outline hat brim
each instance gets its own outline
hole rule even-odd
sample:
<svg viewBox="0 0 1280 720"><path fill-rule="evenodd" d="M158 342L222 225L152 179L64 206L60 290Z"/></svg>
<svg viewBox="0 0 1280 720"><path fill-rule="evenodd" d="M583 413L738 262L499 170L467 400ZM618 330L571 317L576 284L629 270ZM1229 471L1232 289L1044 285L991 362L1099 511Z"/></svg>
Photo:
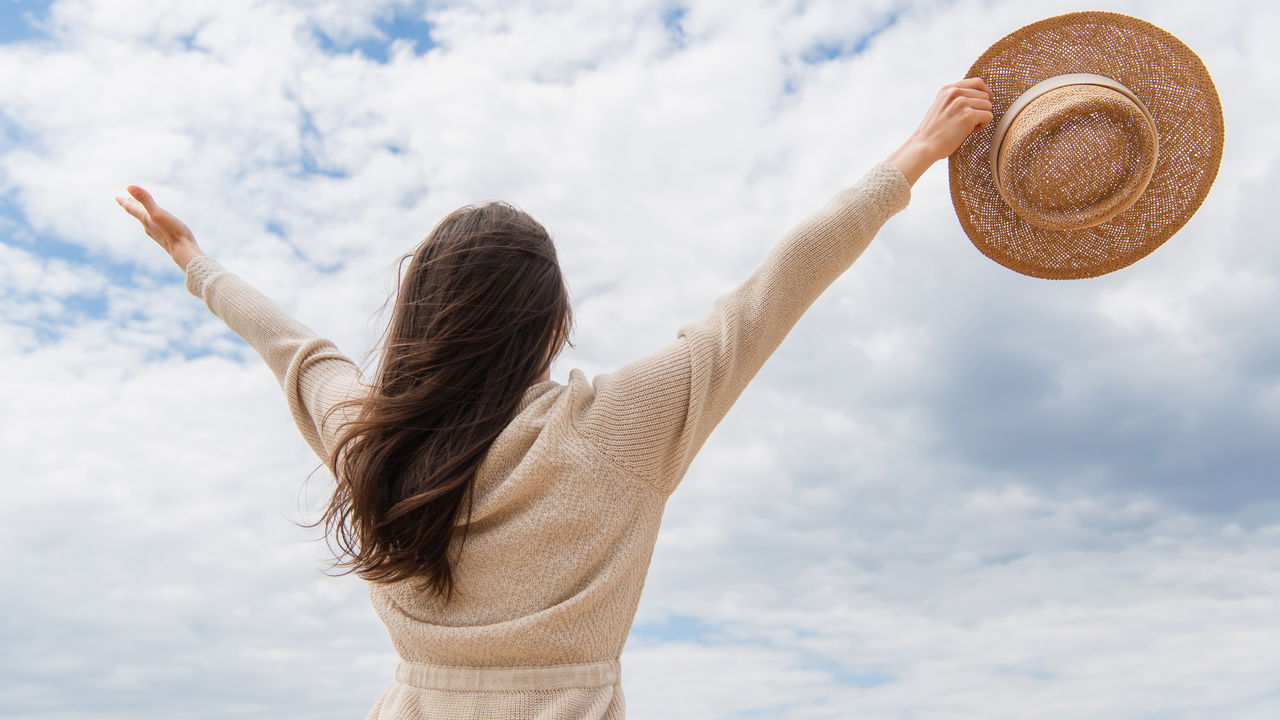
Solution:
<svg viewBox="0 0 1280 720"><path fill-rule="evenodd" d="M1182 228L1203 202L1217 174L1222 154L1225 124L1215 85L1200 58L1175 36L1143 20L1118 13L1080 12L1053 17L1025 26L993 44L973 65L965 77L981 77L992 91L994 123L971 135L950 158L949 173L952 202L963 229L977 248L991 259L1022 274L1049 279L1074 279L1098 276L1128 266L1149 254ZM1159 152L1152 178L1139 200L1104 224L1077 230L1053 231L1034 226L1016 214L1001 198L991 175L989 153L994 127L1004 112L1025 90L1048 78L1070 73L1093 73L1116 79L1132 90L1152 113L1159 139Z"/></svg>

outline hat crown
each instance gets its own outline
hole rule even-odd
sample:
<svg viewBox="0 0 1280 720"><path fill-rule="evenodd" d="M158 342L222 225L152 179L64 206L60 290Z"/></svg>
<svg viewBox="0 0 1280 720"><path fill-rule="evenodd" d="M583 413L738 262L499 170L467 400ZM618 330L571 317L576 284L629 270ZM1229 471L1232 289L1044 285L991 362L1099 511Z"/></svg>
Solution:
<svg viewBox="0 0 1280 720"><path fill-rule="evenodd" d="M997 190L1012 210L1029 223L1047 230L1072 230L1091 227L1108 221L1138 201L1153 175L1158 153L1158 134L1149 113L1126 87L1108 78L1080 74L1055 77L1030 89L1009 107L1009 120L1003 119L993 151L993 172Z"/></svg>

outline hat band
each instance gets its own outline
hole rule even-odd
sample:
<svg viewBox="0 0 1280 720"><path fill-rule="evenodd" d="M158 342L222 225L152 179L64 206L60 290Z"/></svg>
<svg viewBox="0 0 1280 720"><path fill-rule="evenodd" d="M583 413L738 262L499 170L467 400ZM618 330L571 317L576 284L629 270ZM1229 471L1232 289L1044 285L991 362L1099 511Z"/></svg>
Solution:
<svg viewBox="0 0 1280 720"><path fill-rule="evenodd" d="M1007 133L1019 113L1039 97L1059 88L1074 85L1097 85L1109 88L1123 94L1140 110L1152 130L1153 156L1158 156L1159 139L1153 116L1133 91L1118 81L1104 76L1090 73L1070 73L1049 78L1034 85L1019 96L1004 113L994 130L990 148L990 167L993 184L1004 200L1012 206L1000 180L999 156ZM1127 208L1141 196L1140 192L1134 194L1130 201L1092 224L1099 224ZM1155 162L1152 162L1139 186L1145 188L1153 175Z"/></svg>

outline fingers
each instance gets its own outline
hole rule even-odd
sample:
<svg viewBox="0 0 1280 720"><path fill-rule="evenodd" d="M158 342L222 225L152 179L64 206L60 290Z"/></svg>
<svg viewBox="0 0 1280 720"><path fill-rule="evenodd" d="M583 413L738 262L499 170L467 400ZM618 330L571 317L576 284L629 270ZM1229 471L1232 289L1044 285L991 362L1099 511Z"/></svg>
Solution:
<svg viewBox="0 0 1280 720"><path fill-rule="evenodd" d="M955 101L959 105L970 108L989 111L993 109L993 105L991 101L985 97L964 97Z"/></svg>
<svg viewBox="0 0 1280 720"><path fill-rule="evenodd" d="M951 84L943 87L939 92L937 103L941 106L960 107L980 107L984 109L991 109L993 97L985 91L975 88L966 88Z"/></svg>
<svg viewBox="0 0 1280 720"><path fill-rule="evenodd" d="M980 90L990 95L993 94L985 82L981 77L975 77L962 79L953 84L957 87Z"/></svg>
<svg viewBox="0 0 1280 720"><path fill-rule="evenodd" d="M121 196L116 196L115 200L123 209L131 215L144 223L149 219L148 213L139 202L131 197Z"/></svg>
<svg viewBox="0 0 1280 720"><path fill-rule="evenodd" d="M944 86L939 92L940 99L944 98L954 104L960 100L964 106L988 110L992 109L991 101L995 98L981 77L963 79Z"/></svg>
<svg viewBox="0 0 1280 720"><path fill-rule="evenodd" d="M954 88L951 92L951 97L960 97L978 99L984 100L989 102L992 98L990 94L984 91L976 89Z"/></svg>
<svg viewBox="0 0 1280 720"><path fill-rule="evenodd" d="M150 214L136 198L124 196L117 196L114 200L127 212L139 221L147 235L167 249L167 243L152 219Z"/></svg>
<svg viewBox="0 0 1280 720"><path fill-rule="evenodd" d="M949 98L945 111L949 116L962 117L973 122L976 129L980 129L993 120L993 105L984 92L976 91L969 91L977 95L957 95Z"/></svg>
<svg viewBox="0 0 1280 720"><path fill-rule="evenodd" d="M131 185L126 188L131 195L150 213L155 212L158 208L157 204L149 192L139 186Z"/></svg>
<svg viewBox="0 0 1280 720"><path fill-rule="evenodd" d="M975 110L971 116L974 120L976 124L974 130L979 131L984 129L992 123L994 119L993 113L986 111L979 111Z"/></svg>
<svg viewBox="0 0 1280 720"><path fill-rule="evenodd" d="M973 131L981 130L988 126L994 119L992 97L989 92L978 87L985 87L985 83L979 78L971 78L959 82L945 88L954 112L963 113L965 117L973 123ZM962 83L969 83L967 88Z"/></svg>

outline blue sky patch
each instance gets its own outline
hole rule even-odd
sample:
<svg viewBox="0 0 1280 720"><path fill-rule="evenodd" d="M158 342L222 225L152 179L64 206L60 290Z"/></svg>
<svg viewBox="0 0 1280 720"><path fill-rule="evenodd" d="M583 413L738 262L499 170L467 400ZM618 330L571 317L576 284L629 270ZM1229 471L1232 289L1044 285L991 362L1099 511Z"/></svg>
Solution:
<svg viewBox="0 0 1280 720"><path fill-rule="evenodd" d="M683 21L687 13L687 8L680 6L674 6L664 10L662 14L662 22L669 34L674 44L679 47L684 47L687 43L687 36L683 25Z"/></svg>
<svg viewBox="0 0 1280 720"><path fill-rule="evenodd" d="M323 136L315 124L310 111L300 102L298 106L299 116L299 133L301 141L300 156L301 169L304 175L319 175L331 178L342 179L347 177L349 173L345 169L333 167L325 167L318 156L323 145Z"/></svg>
<svg viewBox="0 0 1280 720"><path fill-rule="evenodd" d="M133 262L114 260L101 253L94 253L85 245L66 241L51 234L33 230L25 214L11 195L0 195L0 242L47 260L62 260L74 272L90 272L104 276L111 287L135 288L139 286L139 273L147 273ZM54 342L61 336L63 330L89 319L102 319L108 316L109 310L108 292L84 292L62 298L57 314L43 314L29 323L22 323L33 330L41 342ZM183 281L181 274L167 273L159 282L180 286ZM197 347L178 349L187 358L200 351ZM23 302L23 296L10 296L8 302Z"/></svg>
<svg viewBox="0 0 1280 720"><path fill-rule="evenodd" d="M0 242L23 249L40 257L64 260L74 267L78 265L91 266L104 275L114 284L134 287L137 268L133 263L114 261L102 256L92 256L85 246L65 241L51 235L33 231L21 210L8 197L0 197Z"/></svg>
<svg viewBox="0 0 1280 720"><path fill-rule="evenodd" d="M899 11L894 10L881 19L876 25L857 37L838 42L825 42L814 45L802 55L802 60L809 64L816 64L859 55L866 51L877 37L897 24L900 17Z"/></svg>
<svg viewBox="0 0 1280 720"><path fill-rule="evenodd" d="M895 678L887 674L874 671L857 671L832 665L822 667L825 672L830 673L840 684L853 687L868 688L881 686L893 682Z"/></svg>
<svg viewBox="0 0 1280 720"><path fill-rule="evenodd" d="M52 0L0 0L0 43L17 42L33 38L44 37L45 33L36 25L47 17L48 7L52 4Z"/></svg>
<svg viewBox="0 0 1280 720"><path fill-rule="evenodd" d="M646 640L663 642L678 641L698 642L707 644L708 634L717 632L719 629L716 625L705 623L698 617L679 614L671 614L663 622L655 623L636 624L633 628L632 635Z"/></svg>
<svg viewBox="0 0 1280 720"><path fill-rule="evenodd" d="M374 23L379 32L379 37L362 38L355 41L339 43L321 30L315 29L313 33L322 48L328 52L337 53L360 53L369 59L382 64L389 62L391 44L398 39L410 40L413 44L413 50L416 55L422 55L437 46L432 36L432 24L415 13L395 12L389 16L375 19Z"/></svg>

